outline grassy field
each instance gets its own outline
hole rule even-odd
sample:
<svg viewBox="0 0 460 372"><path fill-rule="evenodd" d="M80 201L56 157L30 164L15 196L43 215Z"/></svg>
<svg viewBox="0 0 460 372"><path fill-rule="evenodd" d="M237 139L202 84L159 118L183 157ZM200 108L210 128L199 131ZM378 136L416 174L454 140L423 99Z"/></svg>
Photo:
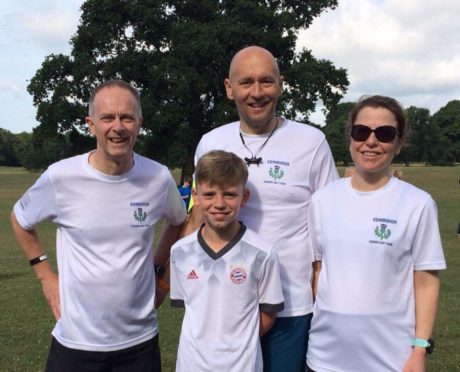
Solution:
<svg viewBox="0 0 460 372"><path fill-rule="evenodd" d="M0 168L0 249L2 257L0 261L0 303L2 307L0 314L0 372L13 372L43 371L50 340L50 333L54 324L54 320L41 293L41 289L12 234L9 222L10 211L14 203L40 174L30 173L18 168ZM437 202L442 239L449 269L441 274L442 286L439 314L435 333L436 351L428 360L428 371L460 371L460 318L458 314L460 307L460 240L457 236L457 227L460 220L460 167L401 167L404 179L429 192ZM164 371L168 372L174 370L175 357L182 316L182 311L170 308L166 302L159 311L160 339ZM43 223L38 229L44 249L50 257L51 262L55 263L55 227L48 223Z"/></svg>

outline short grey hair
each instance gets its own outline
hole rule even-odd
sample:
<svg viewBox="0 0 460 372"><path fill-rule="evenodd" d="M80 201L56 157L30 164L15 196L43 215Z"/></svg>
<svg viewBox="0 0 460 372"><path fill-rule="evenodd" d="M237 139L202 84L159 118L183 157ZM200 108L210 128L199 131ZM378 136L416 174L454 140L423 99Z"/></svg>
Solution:
<svg viewBox="0 0 460 372"><path fill-rule="evenodd" d="M94 100L98 92L105 88L117 87L128 90L132 94L136 101L138 114L140 116L142 116L142 112L140 96L138 91L133 86L126 82L122 80L118 79L112 79L104 82L97 86L92 92L90 96L88 112L89 116L92 116L94 112Z"/></svg>

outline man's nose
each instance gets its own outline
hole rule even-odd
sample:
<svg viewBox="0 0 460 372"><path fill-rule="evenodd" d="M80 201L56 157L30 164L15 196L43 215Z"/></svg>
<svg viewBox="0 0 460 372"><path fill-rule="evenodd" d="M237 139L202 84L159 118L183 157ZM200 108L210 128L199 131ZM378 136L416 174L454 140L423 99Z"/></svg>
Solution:
<svg viewBox="0 0 460 372"><path fill-rule="evenodd" d="M252 86L251 95L254 97L259 97L263 95L263 89L261 84L257 82L255 82Z"/></svg>
<svg viewBox="0 0 460 372"><path fill-rule="evenodd" d="M117 131L118 130L122 130L124 127L121 118L118 116L116 116L113 121L112 124L112 129Z"/></svg>

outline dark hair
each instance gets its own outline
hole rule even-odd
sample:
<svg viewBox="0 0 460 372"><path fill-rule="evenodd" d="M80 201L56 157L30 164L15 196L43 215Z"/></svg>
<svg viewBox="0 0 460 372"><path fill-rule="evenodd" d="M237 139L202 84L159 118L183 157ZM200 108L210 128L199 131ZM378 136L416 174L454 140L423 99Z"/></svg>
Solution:
<svg viewBox="0 0 460 372"><path fill-rule="evenodd" d="M397 123L397 127L398 135L400 142L404 142L407 137L408 131L409 130L404 110L399 102L393 98L385 96L377 95L371 96L362 96L355 105L351 111L350 111L346 128L348 137L351 130L351 128L355 123L357 117L359 113L362 109L366 107L379 108L384 108L390 111L395 116Z"/></svg>
<svg viewBox="0 0 460 372"><path fill-rule="evenodd" d="M207 182L211 185L217 185L221 187L225 187L237 185L241 185L245 186L248 178L248 171L247 166L243 160L233 153L220 150L214 150L207 153L200 158L195 169L195 176L196 186L203 182Z"/></svg>
<svg viewBox="0 0 460 372"><path fill-rule="evenodd" d="M89 116L92 116L94 109L94 100L98 92L105 88L119 87L120 88L125 89L132 93L136 101L138 108L138 112L139 116L142 116L141 102L139 93L133 86L126 82L122 80L116 79L111 79L113 80L108 80L95 87L90 96L89 105Z"/></svg>

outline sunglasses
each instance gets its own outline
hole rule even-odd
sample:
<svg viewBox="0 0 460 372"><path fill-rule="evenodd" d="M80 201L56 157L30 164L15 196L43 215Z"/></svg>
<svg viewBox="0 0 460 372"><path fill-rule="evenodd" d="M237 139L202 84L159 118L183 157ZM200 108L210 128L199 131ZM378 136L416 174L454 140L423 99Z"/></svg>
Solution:
<svg viewBox="0 0 460 372"><path fill-rule="evenodd" d="M373 132L378 140L383 143L388 143L393 141L398 133L396 128L392 126L388 125L384 125L379 127L375 129L371 129L370 127L360 124L356 124L352 126L350 134L353 140L361 142L366 141Z"/></svg>

